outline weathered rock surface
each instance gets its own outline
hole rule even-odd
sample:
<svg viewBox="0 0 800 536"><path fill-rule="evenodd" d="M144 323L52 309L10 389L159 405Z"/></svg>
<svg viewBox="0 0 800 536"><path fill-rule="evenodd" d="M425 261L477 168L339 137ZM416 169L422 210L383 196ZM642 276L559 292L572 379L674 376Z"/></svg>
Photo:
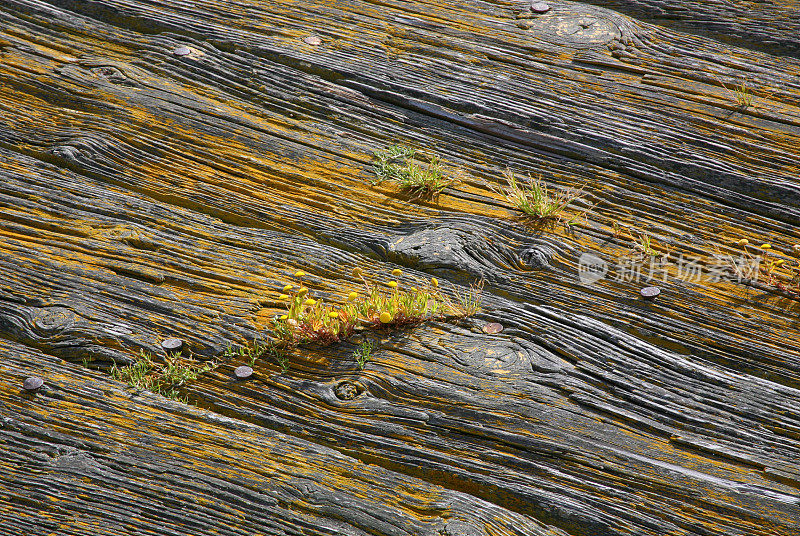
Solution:
<svg viewBox="0 0 800 536"><path fill-rule="evenodd" d="M701 258L705 277L713 274L713 259L740 255L739 238L772 245L772 255L792 265L792 247L800 241L800 91L796 7L793 2L742 3L669 0L554 2L546 14L517 18L525 2L194 2L6 0L0 8L0 522L8 534L218 534L475 535L792 535L800 532L800 343L797 302L761 286L689 278L681 262ZM193 406L130 389L100 371L134 361L142 349L158 354L162 340L176 336L195 357L218 358L226 348L266 336L282 288L300 268L313 294L338 302L360 283L351 274L356 265L379 281L401 266L401 286L436 276L447 292L485 279L483 310L475 319L373 335L377 347L364 371L357 369L351 344L292 352L289 371L260 359L246 382L234 379L235 358L184 390ZM371 152L396 142L435 151L464 177L435 199L415 203L389 183L370 186ZM571 230L536 228L516 218L496 188L505 168L545 179L553 188L584 187L586 214ZM643 233L673 262L668 275L629 272L617 262ZM606 278L592 285L581 284L579 257L592 251L611 264ZM734 89L744 83L753 100L747 107L737 102ZM643 300L640 289L655 283L662 291L655 300ZM45 380L36 393L21 388L31 375ZM485 322L502 323L502 333L483 333Z"/></svg>

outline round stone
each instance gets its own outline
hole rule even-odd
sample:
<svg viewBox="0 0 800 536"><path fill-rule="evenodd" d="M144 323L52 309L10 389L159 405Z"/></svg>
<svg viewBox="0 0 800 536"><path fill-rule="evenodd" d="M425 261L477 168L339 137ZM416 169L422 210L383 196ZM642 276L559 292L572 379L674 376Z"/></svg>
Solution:
<svg viewBox="0 0 800 536"><path fill-rule="evenodd" d="M334 392L337 397L342 400L351 400L357 397L359 395L357 386L353 383L348 381L343 381L334 388Z"/></svg>
<svg viewBox="0 0 800 536"><path fill-rule="evenodd" d="M503 326L498 323L488 323L483 326L484 333L490 334L494 334L499 333L503 330Z"/></svg>
<svg viewBox="0 0 800 536"><path fill-rule="evenodd" d="M534 1L531 4L530 10L534 13L541 14L548 12L550 10L550 6L545 2Z"/></svg>
<svg viewBox="0 0 800 536"><path fill-rule="evenodd" d="M239 379L246 379L253 375L253 370L250 366L238 366L234 371L234 375Z"/></svg>
<svg viewBox="0 0 800 536"><path fill-rule="evenodd" d="M38 389L43 386L44 380L39 377L29 377L24 380L23 385L23 389L27 391L34 391Z"/></svg>
<svg viewBox="0 0 800 536"><path fill-rule="evenodd" d="M652 299L659 295L661 291L658 287L648 287L641 289L640 294L646 299Z"/></svg>
<svg viewBox="0 0 800 536"><path fill-rule="evenodd" d="M183 340L176 338L169 338L161 342L162 349L168 353L179 352L182 350L183 344Z"/></svg>
<svg viewBox="0 0 800 536"><path fill-rule="evenodd" d="M185 56L190 54L191 53L191 49L189 47L185 46L179 46L173 50L173 54L176 56Z"/></svg>
<svg viewBox="0 0 800 536"><path fill-rule="evenodd" d="M309 45L316 46L321 44L322 42L321 38L320 38L316 36L308 36L303 39L303 42Z"/></svg>

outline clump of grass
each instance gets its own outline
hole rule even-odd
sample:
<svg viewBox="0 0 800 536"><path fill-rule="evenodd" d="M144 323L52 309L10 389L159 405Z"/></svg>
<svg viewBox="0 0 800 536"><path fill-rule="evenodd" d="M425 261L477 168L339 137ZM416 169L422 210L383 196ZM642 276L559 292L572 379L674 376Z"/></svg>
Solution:
<svg viewBox="0 0 800 536"><path fill-rule="evenodd" d="M800 301L800 260L784 258L773 252L773 247L770 243L752 244L746 237L738 240L736 244L741 247L741 253L737 259L730 255L721 255L717 258L723 262L728 271L739 283L753 286L761 281L761 288L770 291L778 291L788 298ZM800 245L795 245L792 249L792 255L800 258Z"/></svg>
<svg viewBox="0 0 800 536"><path fill-rule="evenodd" d="M656 257L660 254L653 247L651 238L646 234L639 234L638 239L634 240L632 249L636 251L641 255L645 257Z"/></svg>
<svg viewBox="0 0 800 536"><path fill-rule="evenodd" d="M755 105L755 94L752 88L748 85L748 81L746 78L742 78L738 84L734 84L731 89L717 77L717 80L722 87L730 94L732 99L736 102L738 108L745 110ZM760 98L767 99L774 95L771 93L764 95L762 91L762 97Z"/></svg>
<svg viewBox="0 0 800 536"><path fill-rule="evenodd" d="M754 97L753 93L747 85L745 80L742 80L740 85L734 87L733 94L738 106L745 109L753 105Z"/></svg>
<svg viewBox="0 0 800 536"><path fill-rule="evenodd" d="M158 362L150 353L142 350L138 360L133 364L123 367L117 367L116 363L112 365L111 373L112 377L138 389L147 390L178 401L187 402L186 397L180 396L179 388L196 379L202 374L211 371L218 365L214 362L202 363L190 357L184 357L177 353L168 354L162 362Z"/></svg>
<svg viewBox="0 0 800 536"><path fill-rule="evenodd" d="M246 360L250 367L254 367L256 360L265 356L274 359L281 369L283 373L287 372L290 366L288 357L284 349L279 347L274 340L270 339L263 343L256 340L250 345L236 347L229 345L222 357L227 359L238 358L242 360Z"/></svg>
<svg viewBox="0 0 800 536"><path fill-rule="evenodd" d="M249 366L253 367L257 359L269 352L271 345L271 341L267 341L267 343L263 345L260 341L256 340L251 345L247 345L235 347L233 345L229 345L225 352L221 356L227 359L238 358L242 360L246 360Z"/></svg>
<svg viewBox="0 0 800 536"><path fill-rule="evenodd" d="M373 344L370 340L365 340L360 343L358 348L353 352L353 358L355 359L358 366L359 370L363 370L366 364L371 358L371 353L373 349Z"/></svg>
<svg viewBox="0 0 800 536"><path fill-rule="evenodd" d="M378 184L387 180L396 182L401 190L406 191L416 198L429 198L437 195L456 180L448 176L440 160L437 155L428 156L412 148L395 145L382 150L375 151L373 168L376 178L373 184Z"/></svg>
<svg viewBox="0 0 800 536"><path fill-rule="evenodd" d="M430 320L456 319L474 315L480 308L481 281L464 293L455 293L456 299L452 300L440 291L438 280L434 278L427 282L406 288L394 279L381 286L369 284L358 267L353 273L362 279L364 286L363 292L353 291L346 295L344 303L340 305L326 303L321 299L310 298L308 289L301 280L296 288L290 284L285 286L279 298L287 303L286 313L278 317L273 324L273 333L278 345L285 348L310 343L324 346L346 339L358 330L396 329L421 323ZM402 271L398 269L391 272L394 277L401 275ZM299 271L296 276L301 278L304 273Z"/></svg>
<svg viewBox="0 0 800 536"><path fill-rule="evenodd" d="M509 168L503 173L507 186L498 188L493 187L494 191L501 195L526 217L537 223L546 223L553 224L560 221L568 225L572 224L583 213L579 212L571 215L567 210L570 204L577 200L582 199L583 188L576 190L553 191L549 189L546 183L539 178L532 178L529 174L527 183L521 183Z"/></svg>

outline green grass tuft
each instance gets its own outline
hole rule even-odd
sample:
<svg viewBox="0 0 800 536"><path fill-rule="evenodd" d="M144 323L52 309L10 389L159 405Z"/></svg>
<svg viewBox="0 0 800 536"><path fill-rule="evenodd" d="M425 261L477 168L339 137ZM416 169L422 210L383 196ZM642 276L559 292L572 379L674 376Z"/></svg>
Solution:
<svg viewBox="0 0 800 536"><path fill-rule="evenodd" d="M378 184L387 180L396 182L401 190L406 191L416 198L427 198L434 197L456 180L447 175L438 155L427 156L412 148L395 145L374 153L375 161L372 167L377 178L372 184Z"/></svg>
<svg viewBox="0 0 800 536"><path fill-rule="evenodd" d="M527 184L522 184L511 170L507 170L503 173L506 180L506 187L494 188L495 192L501 195L526 217L537 223L554 223L560 221L568 225L581 216L581 212L570 215L567 211L570 204L577 200L582 198L583 189L553 192L539 177L535 179L529 176Z"/></svg>
<svg viewBox="0 0 800 536"><path fill-rule="evenodd" d="M373 342L365 340L360 343L359 349L358 347L353 353L353 356L357 363L359 370L363 370L366 364L371 358L371 353L373 349Z"/></svg>
<svg viewBox="0 0 800 536"><path fill-rule="evenodd" d="M156 361L150 353L142 350L138 360L133 364L123 367L117 367L116 363L112 365L111 374L114 379L121 381L137 389L150 391L172 399L187 403L187 398L180 395L180 388L197 379L201 374L211 371L218 365L214 362L206 363L199 362L191 358L183 357L179 354L170 354L165 357L163 363Z"/></svg>

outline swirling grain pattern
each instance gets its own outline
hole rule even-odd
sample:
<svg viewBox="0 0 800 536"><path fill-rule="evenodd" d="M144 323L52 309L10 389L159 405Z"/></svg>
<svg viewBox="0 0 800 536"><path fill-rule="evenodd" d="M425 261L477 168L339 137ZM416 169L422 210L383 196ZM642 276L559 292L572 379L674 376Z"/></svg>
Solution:
<svg viewBox="0 0 800 536"><path fill-rule="evenodd" d="M510 535L795 535L800 529L800 335L797 302L763 284L687 280L672 270L652 302L640 298L642 282L612 275L590 286L579 279L581 253L592 252L611 262L630 253L641 234L674 260L736 256L742 237L791 262L800 222L800 67L792 2L744 3L665 0L553 2L545 15L526 14L524 2L320 1L235 2L7 0L0 5L0 330L0 534L304 534L473 536ZM402 288L437 276L447 294L484 279L483 310L468 321L427 324L397 333L365 333L335 347L293 349L288 372L262 358L250 380L236 381L232 371L244 361L220 357L226 348L265 337L281 303L277 297L300 269L313 295L337 303L360 284L353 267L380 281L398 267ZM135 361L141 349L158 355L166 337L180 337L194 356L224 363L184 389L189 405L125 387L102 371ZM396 142L436 152L462 179L434 199L414 201L389 183L371 184L371 152ZM498 190L505 168L543 178L552 188L583 187L585 216L569 229L535 227L518 218ZM364 337L376 348L362 371L351 355ZM31 374L46 380L35 394L20 389ZM503 325L500 333L484 333L486 321Z"/></svg>

